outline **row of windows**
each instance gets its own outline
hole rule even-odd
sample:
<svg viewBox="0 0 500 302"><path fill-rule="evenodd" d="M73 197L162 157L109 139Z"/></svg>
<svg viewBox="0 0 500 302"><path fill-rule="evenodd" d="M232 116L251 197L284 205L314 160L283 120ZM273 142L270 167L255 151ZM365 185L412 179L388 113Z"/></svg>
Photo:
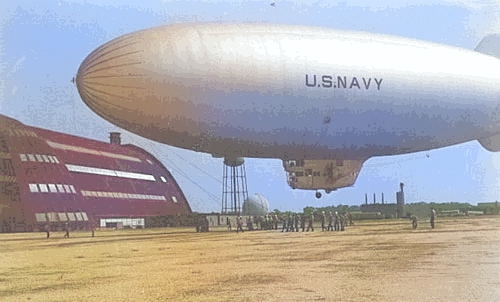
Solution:
<svg viewBox="0 0 500 302"><path fill-rule="evenodd" d="M73 185L61 184L38 184L30 183L29 186L30 192L37 193L39 192L44 193L61 193L76 194L76 191Z"/></svg>
<svg viewBox="0 0 500 302"><path fill-rule="evenodd" d="M166 201L166 197L161 195L139 194L115 192L91 191L83 190L81 192L83 196L90 197L112 198L127 199L153 200L157 200Z"/></svg>
<svg viewBox="0 0 500 302"><path fill-rule="evenodd" d="M100 227L107 227L111 225L116 225L121 222L122 226L127 226L132 227L134 228L139 226L144 227L145 225L145 219L143 218L102 218L104 219L100 219Z"/></svg>
<svg viewBox="0 0 500 302"><path fill-rule="evenodd" d="M50 155L30 154L19 154L21 161L25 162L28 161L37 162L41 162L50 163L59 164L59 161L56 156Z"/></svg>
<svg viewBox="0 0 500 302"><path fill-rule="evenodd" d="M88 221L88 217L86 212L49 212L47 213L35 213L35 218L37 222L69 222L84 221Z"/></svg>
<svg viewBox="0 0 500 302"><path fill-rule="evenodd" d="M103 151L100 151L83 147L68 145L54 142L50 141L47 140L47 143L53 148L63 150L89 154L107 157L111 158L120 159L137 162L141 162L140 158L125 155L121 154L117 154Z"/></svg>
<svg viewBox="0 0 500 302"><path fill-rule="evenodd" d="M319 171L312 171L312 169L306 169L306 171L304 172L302 171L290 172L291 175L298 177L309 176L313 176L317 177L321 176L321 172Z"/></svg>
<svg viewBox="0 0 500 302"><path fill-rule="evenodd" d="M66 166L69 171L109 176L113 176L127 178L142 180L156 181L153 175L113 170L92 167L88 167L68 164ZM51 155L29 154L19 154L21 161L25 162L29 161L34 162L48 163L59 164L60 162L56 156ZM160 176L161 181L165 183L168 182L164 176Z"/></svg>
<svg viewBox="0 0 500 302"><path fill-rule="evenodd" d="M24 136L37 137L37 134L34 132L30 130L18 129L11 129L13 128L9 129L9 134L12 136Z"/></svg>
<svg viewBox="0 0 500 302"><path fill-rule="evenodd" d="M66 164L66 168L71 172L77 172L90 174L108 176L126 178L132 179L152 181L156 181L155 177L152 175L139 173L114 170L100 168L83 166L68 164Z"/></svg>

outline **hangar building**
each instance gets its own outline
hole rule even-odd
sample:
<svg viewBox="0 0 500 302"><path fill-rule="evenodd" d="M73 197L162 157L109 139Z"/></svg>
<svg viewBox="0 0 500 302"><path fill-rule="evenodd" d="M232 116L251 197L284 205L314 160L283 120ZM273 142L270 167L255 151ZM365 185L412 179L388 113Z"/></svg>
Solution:
<svg viewBox="0 0 500 302"><path fill-rule="evenodd" d="M144 150L134 145L121 145L118 133L111 133L111 143L102 142L24 125L16 120L0 115L0 232L15 232L39 230L47 228L55 230L68 226L72 229L88 229L94 227L120 225L134 227L144 227L146 217L191 214L191 209L182 191L168 170L153 156Z"/></svg>

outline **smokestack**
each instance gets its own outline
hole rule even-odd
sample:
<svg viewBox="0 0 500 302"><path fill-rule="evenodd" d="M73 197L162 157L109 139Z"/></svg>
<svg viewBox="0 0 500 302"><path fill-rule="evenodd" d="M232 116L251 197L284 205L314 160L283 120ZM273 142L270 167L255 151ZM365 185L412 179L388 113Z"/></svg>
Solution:
<svg viewBox="0 0 500 302"><path fill-rule="evenodd" d="M110 132L110 137L109 135L110 140L110 144L119 145L121 145L121 136L120 138L121 133L119 132Z"/></svg>
<svg viewBox="0 0 500 302"><path fill-rule="evenodd" d="M365 192L365 203L367 206L368 202L367 195Z"/></svg>
<svg viewBox="0 0 500 302"><path fill-rule="evenodd" d="M374 192L373 197L373 204L376 204L376 195Z"/></svg>
<svg viewBox="0 0 500 302"><path fill-rule="evenodd" d="M384 204L384 193L382 193L381 196L382 200L382 204Z"/></svg>

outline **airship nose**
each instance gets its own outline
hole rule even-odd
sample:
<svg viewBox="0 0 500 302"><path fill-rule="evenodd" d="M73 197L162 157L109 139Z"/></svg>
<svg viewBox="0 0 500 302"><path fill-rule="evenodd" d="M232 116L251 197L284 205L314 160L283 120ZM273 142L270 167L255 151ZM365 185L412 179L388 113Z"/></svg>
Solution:
<svg viewBox="0 0 500 302"><path fill-rule="evenodd" d="M131 36L126 36L111 41L103 45L91 53L82 63L79 68L76 78L76 85L82 99L93 111L106 118L111 118L110 113L126 109L140 88L137 84L140 77L140 66L142 63L141 55L142 51L137 46L138 43Z"/></svg>

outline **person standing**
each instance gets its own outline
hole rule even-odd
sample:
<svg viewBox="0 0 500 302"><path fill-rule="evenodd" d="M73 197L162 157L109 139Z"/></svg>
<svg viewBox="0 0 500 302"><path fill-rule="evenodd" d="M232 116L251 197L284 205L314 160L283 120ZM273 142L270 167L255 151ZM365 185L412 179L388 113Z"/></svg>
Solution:
<svg viewBox="0 0 500 302"><path fill-rule="evenodd" d="M243 232L243 227L242 229L243 224L243 220L241 216L240 215L237 219L237 234L239 231Z"/></svg>
<svg viewBox="0 0 500 302"><path fill-rule="evenodd" d="M69 238L69 226L67 222L65 225L65 233L64 238Z"/></svg>
<svg viewBox="0 0 500 302"><path fill-rule="evenodd" d="M340 226L339 215L337 211L335 211L334 220L334 230L336 231L340 231Z"/></svg>
<svg viewBox="0 0 500 302"><path fill-rule="evenodd" d="M294 216L290 213L288 217L288 227L287 231L292 232L294 232Z"/></svg>
<svg viewBox="0 0 500 302"><path fill-rule="evenodd" d="M322 211L321 223L322 231L325 231L326 227L325 228L326 222L326 216L324 211Z"/></svg>
<svg viewBox="0 0 500 302"><path fill-rule="evenodd" d="M333 215L331 211L328 214L328 222L327 231L333 231Z"/></svg>
<svg viewBox="0 0 500 302"><path fill-rule="evenodd" d="M295 213L293 218L294 222L295 232L299 232L299 220L300 218L298 214L296 213Z"/></svg>
<svg viewBox="0 0 500 302"><path fill-rule="evenodd" d="M305 230L306 216L304 213L301 215L299 215L300 219L300 225L303 233Z"/></svg>
<svg viewBox="0 0 500 302"><path fill-rule="evenodd" d="M288 233L288 221L287 217L283 216L282 217L282 232L287 231Z"/></svg>
<svg viewBox="0 0 500 302"><path fill-rule="evenodd" d="M434 208L431 208L431 215L430 220L431 228L434 229L435 225L436 212Z"/></svg>
<svg viewBox="0 0 500 302"><path fill-rule="evenodd" d="M314 232L313 222L314 224L314 213L311 212L308 219L308 224L307 229L306 231L308 232L310 228L312 232L313 230Z"/></svg>
<svg viewBox="0 0 500 302"><path fill-rule="evenodd" d="M411 215L410 219L412 222L412 227L413 229L417 229L418 223L417 217L415 215Z"/></svg>
<svg viewBox="0 0 500 302"><path fill-rule="evenodd" d="M45 226L46 238L48 239L50 236L50 227L47 223Z"/></svg>

